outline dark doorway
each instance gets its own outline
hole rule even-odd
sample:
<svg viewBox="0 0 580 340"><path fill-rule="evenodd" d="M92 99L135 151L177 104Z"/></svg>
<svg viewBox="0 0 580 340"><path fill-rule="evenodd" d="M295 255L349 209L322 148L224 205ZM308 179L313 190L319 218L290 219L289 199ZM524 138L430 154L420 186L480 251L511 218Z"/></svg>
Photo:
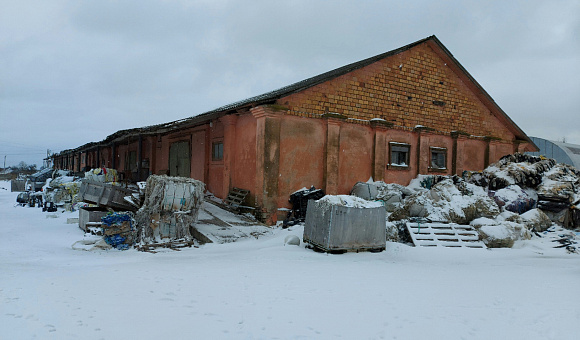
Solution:
<svg viewBox="0 0 580 340"><path fill-rule="evenodd" d="M171 144L170 148L169 159L169 175L172 176L186 177L190 177L190 146L188 141L179 141Z"/></svg>

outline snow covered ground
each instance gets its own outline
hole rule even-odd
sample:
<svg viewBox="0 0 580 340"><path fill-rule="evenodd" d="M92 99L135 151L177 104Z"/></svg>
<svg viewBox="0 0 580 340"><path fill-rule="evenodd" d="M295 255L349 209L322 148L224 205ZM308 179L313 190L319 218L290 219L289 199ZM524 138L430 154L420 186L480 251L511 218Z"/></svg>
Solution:
<svg viewBox="0 0 580 340"><path fill-rule="evenodd" d="M77 224L66 224L67 218L77 217L77 213L43 213L40 208L15 207L16 193L9 192L9 182L0 182L0 339L458 339L578 339L580 335L580 255L567 253L565 249L554 249L549 236L518 243L515 249L466 249L416 248L388 242L386 252L333 255L318 253L300 246L284 246L284 238L291 233L302 237L302 227L297 226L290 230L275 229L270 235L224 244L210 244L199 247L153 254L133 250L92 252L73 250L70 245L84 237Z"/></svg>

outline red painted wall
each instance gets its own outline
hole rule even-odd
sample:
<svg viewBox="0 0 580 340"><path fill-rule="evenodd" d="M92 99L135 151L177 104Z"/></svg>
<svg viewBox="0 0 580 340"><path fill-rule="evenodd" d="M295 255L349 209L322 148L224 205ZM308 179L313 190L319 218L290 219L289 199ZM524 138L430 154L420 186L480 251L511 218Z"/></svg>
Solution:
<svg viewBox="0 0 580 340"><path fill-rule="evenodd" d="M285 116L281 122L280 141L280 174L278 182L279 193L278 200L278 206L283 207L289 207L288 201L289 194L304 187L309 188L312 186L319 188L323 188L323 167L325 139L326 129L323 120L310 119L299 117L289 116Z"/></svg>
<svg viewBox="0 0 580 340"><path fill-rule="evenodd" d="M417 134L411 131L397 130L388 130L387 133L386 153L385 157L386 161L384 180L387 183L397 183L402 185L406 185L418 174L416 160L417 155L416 151L417 139ZM408 168L395 167L389 165L390 159L390 152L389 143L391 142L408 144L410 145L409 164Z"/></svg>
<svg viewBox="0 0 580 340"><path fill-rule="evenodd" d="M506 155L514 153L514 147L512 144L502 143L494 141L490 141L490 164L495 162L497 161L502 157Z"/></svg>
<svg viewBox="0 0 580 340"><path fill-rule="evenodd" d="M471 139L462 138L460 137L457 142L457 169L456 174L461 175L465 170L469 171L478 170L476 171L482 170L485 166L484 161L486 160L482 156L486 149L486 141Z"/></svg>
<svg viewBox="0 0 580 340"><path fill-rule="evenodd" d="M339 163L339 169L338 173L339 179L338 191L342 194L348 194L356 182L360 181L365 182L371 177L373 156L374 133L371 127L354 124L345 123L341 125L340 134Z"/></svg>
<svg viewBox="0 0 580 340"><path fill-rule="evenodd" d="M236 187L252 191L249 204L253 204L256 184L256 120L250 113L240 115L237 120L235 127L236 138L234 154L233 166L231 172L231 179L232 187Z"/></svg>
<svg viewBox="0 0 580 340"><path fill-rule="evenodd" d="M453 142L450 136L430 134L428 133L422 133L420 140L421 145L420 150L420 159L419 174L440 174L442 175L451 174L452 164L452 152ZM445 148L447 149L446 158L446 170L436 170L431 168L431 151L430 147Z"/></svg>
<svg viewBox="0 0 580 340"><path fill-rule="evenodd" d="M211 155L211 151L212 143L219 142L223 142L224 136L224 128L222 123L218 120L213 120L211 126L209 130L209 145L210 150L209 157L209 167L208 176L206 184L206 189L218 197L225 198L222 194L223 190L224 190L223 185L224 163L223 159L221 160L213 160ZM231 150L224 150L224 154L227 152L231 152Z"/></svg>
<svg viewBox="0 0 580 340"><path fill-rule="evenodd" d="M206 164L206 144L205 131L203 126L199 128L192 132L191 139L191 172L190 177L201 181L205 181L204 176Z"/></svg>

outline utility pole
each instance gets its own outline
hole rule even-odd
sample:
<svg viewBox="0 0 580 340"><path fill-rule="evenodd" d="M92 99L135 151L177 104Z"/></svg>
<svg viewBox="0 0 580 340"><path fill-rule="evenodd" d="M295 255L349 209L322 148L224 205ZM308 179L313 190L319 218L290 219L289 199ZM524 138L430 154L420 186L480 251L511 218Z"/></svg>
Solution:
<svg viewBox="0 0 580 340"><path fill-rule="evenodd" d="M6 159L7 155L5 155L4 160L4 164L3 171L7 170L6 169Z"/></svg>

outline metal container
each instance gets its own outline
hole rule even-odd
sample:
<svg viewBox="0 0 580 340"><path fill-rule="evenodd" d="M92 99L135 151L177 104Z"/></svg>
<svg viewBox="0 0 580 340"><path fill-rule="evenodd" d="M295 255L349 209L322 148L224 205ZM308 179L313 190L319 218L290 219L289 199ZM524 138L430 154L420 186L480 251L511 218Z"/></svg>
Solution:
<svg viewBox="0 0 580 340"><path fill-rule="evenodd" d="M11 181L11 192L24 192L25 190L25 180L18 180L14 179L12 180Z"/></svg>
<svg viewBox="0 0 580 340"><path fill-rule="evenodd" d="M325 209L319 206L315 201L311 200L308 204L304 231L303 240L316 248L327 252L368 251L383 251L386 247L386 213L384 207L368 208L354 208L337 205L333 205Z"/></svg>
<svg viewBox="0 0 580 340"><path fill-rule="evenodd" d="M78 194L81 201L96 204L100 206L110 207L114 209L135 211L135 207L124 199L125 196L131 196L134 192L134 191L108 183L98 182L87 180L83 180Z"/></svg>
<svg viewBox="0 0 580 340"><path fill-rule="evenodd" d="M79 224L79 228L86 232L87 230L87 223L92 222L101 222L101 218L107 214L108 212L106 209L98 207L81 207L79 210L79 218L78 220Z"/></svg>

